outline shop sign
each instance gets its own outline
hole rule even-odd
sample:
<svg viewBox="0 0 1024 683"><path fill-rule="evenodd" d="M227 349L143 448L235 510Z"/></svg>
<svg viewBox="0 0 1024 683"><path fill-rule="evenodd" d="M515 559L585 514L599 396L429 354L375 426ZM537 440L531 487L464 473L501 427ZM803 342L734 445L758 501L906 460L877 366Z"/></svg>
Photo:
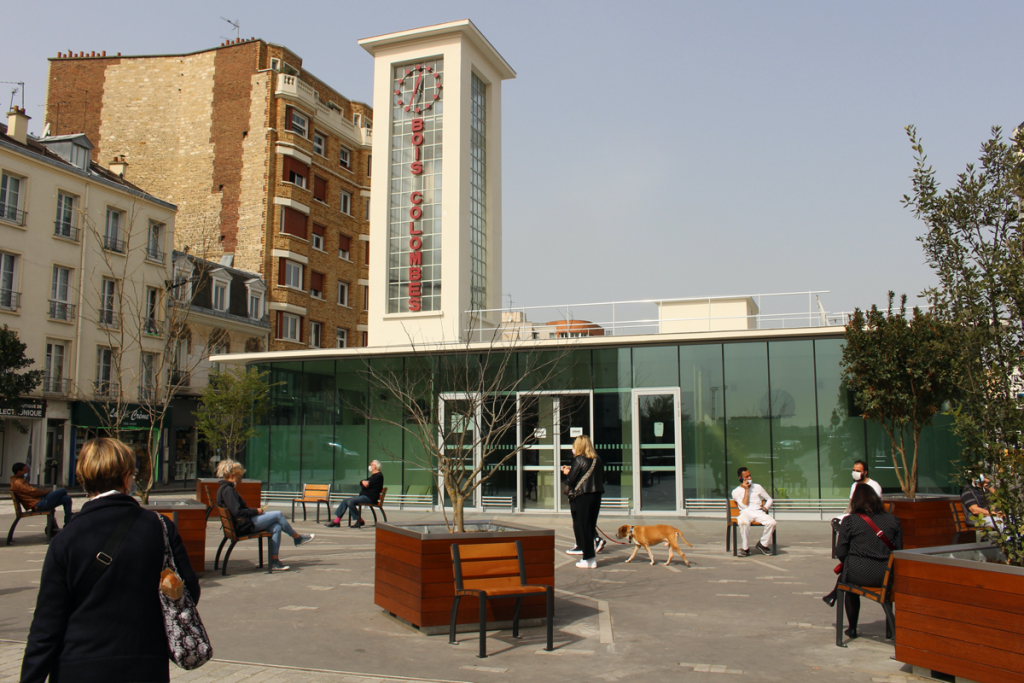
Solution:
<svg viewBox="0 0 1024 683"><path fill-rule="evenodd" d="M46 401L38 399L26 399L18 402L20 405L16 407L15 402L5 400L0 402L0 418L44 418L46 414Z"/></svg>
<svg viewBox="0 0 1024 683"><path fill-rule="evenodd" d="M72 407L72 422L75 426L82 427L111 428L116 421L119 410L122 415L120 422L120 429L149 429L152 424L148 413L139 404L126 404L87 402L75 402Z"/></svg>

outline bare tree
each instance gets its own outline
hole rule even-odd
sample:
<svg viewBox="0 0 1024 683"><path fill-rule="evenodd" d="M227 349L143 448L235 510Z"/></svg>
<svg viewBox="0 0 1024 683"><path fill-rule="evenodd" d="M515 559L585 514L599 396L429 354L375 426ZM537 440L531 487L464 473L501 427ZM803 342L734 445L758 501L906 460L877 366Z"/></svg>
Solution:
<svg viewBox="0 0 1024 683"><path fill-rule="evenodd" d="M370 388L369 405L348 405L357 413L369 420L398 427L413 440L413 447L405 449L406 458L431 472L452 503L453 519L444 518L450 530L464 532L464 508L473 498L475 491L542 436L535 433L519 435L518 426L522 415L537 409L538 398L544 391L566 387L575 343L569 340L557 346L512 340L493 339L482 343L465 343L453 351L451 346L433 346L411 343L411 353L401 359L366 359L364 372Z"/></svg>

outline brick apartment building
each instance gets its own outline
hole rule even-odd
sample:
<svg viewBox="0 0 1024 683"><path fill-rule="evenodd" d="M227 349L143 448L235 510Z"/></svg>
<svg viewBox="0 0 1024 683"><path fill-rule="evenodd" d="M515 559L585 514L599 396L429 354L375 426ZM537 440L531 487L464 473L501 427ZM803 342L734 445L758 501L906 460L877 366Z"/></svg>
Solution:
<svg viewBox="0 0 1024 683"><path fill-rule="evenodd" d="M105 53L61 53L50 61L46 114L48 135L85 133L94 144L93 159L98 162L124 158L127 178L150 194L178 205L174 247L262 276L268 285L267 299L272 328L270 350L366 345L372 108L346 98L303 69L301 58L286 48L255 39L230 41L214 49L176 55L108 57Z"/></svg>

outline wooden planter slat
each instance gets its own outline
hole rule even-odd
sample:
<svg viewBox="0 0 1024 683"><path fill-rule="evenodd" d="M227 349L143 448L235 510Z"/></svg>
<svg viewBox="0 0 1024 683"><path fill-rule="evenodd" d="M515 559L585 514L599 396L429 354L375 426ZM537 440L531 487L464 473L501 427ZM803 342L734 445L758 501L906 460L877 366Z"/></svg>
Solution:
<svg viewBox="0 0 1024 683"><path fill-rule="evenodd" d="M970 628L964 628L964 624L957 619L946 617L942 618L905 611L900 609L900 628L907 628L912 631L926 633L952 641L959 641L966 647L975 646L989 647L999 650L1004 650L1017 655L1024 651L1024 635L981 625L974 625Z"/></svg>
<svg viewBox="0 0 1024 683"><path fill-rule="evenodd" d="M947 583L909 577L901 577L897 572L895 581L896 603L898 608L903 594L908 594L958 604L968 608L977 606L998 611L1007 611L1024 612L1024 595L1015 595L968 586L958 586ZM895 571L899 571L899 562Z"/></svg>
<svg viewBox="0 0 1024 683"><path fill-rule="evenodd" d="M1019 683L1022 679L1020 674L990 666L985 663L970 663L965 669L965 662L954 656L904 646L901 652L897 657L898 661L914 664L916 662L927 662L927 664L915 664L930 670L945 673L956 671L966 671L970 673L949 675L959 675L969 680L980 681L984 683Z"/></svg>
<svg viewBox="0 0 1024 683"><path fill-rule="evenodd" d="M904 549L909 549L947 545L952 543L956 530L949 507L950 501L958 501L959 498L952 496L930 496L912 501L899 498L890 498L886 500L893 504L893 514L900 519ZM969 534L964 534L961 543L972 543L974 539L968 538Z"/></svg>
<svg viewBox="0 0 1024 683"><path fill-rule="evenodd" d="M449 622L454 592L454 580L451 556L451 543L469 544L501 542L520 540L523 546L528 582L554 586L554 532L523 529L522 536L514 532L479 534L424 535L397 532L393 525L381 524L376 531L375 604L418 627L446 626ZM512 620L515 600L488 601L488 619L496 621ZM544 596L531 596L524 601L521 619L544 618L546 609ZM458 623L477 623L479 616L478 603L474 600L462 600L458 614Z"/></svg>
<svg viewBox="0 0 1024 683"><path fill-rule="evenodd" d="M965 626L980 626L1013 633L1024 633L1024 614L1014 613L974 606L969 610L965 610L958 604L905 594L900 596L899 610L900 614L913 614L941 619L958 620Z"/></svg>
<svg viewBox="0 0 1024 683"><path fill-rule="evenodd" d="M961 567L940 565L925 566L922 562L906 562L902 568L902 576L926 579L932 581L948 583L960 588L967 587L974 587L992 591L997 591L1020 595L1024 594L1024 577L998 573L982 573Z"/></svg>
<svg viewBox="0 0 1024 683"><path fill-rule="evenodd" d="M967 644L962 641L954 641L936 634L905 629L902 639L907 646L923 651L955 657L962 662L961 670L967 673L946 672L976 681L971 671L975 665L984 664L1011 672L1018 672L1018 681L1024 679L1024 674L1020 673L1024 668L1024 654L1004 650L988 645Z"/></svg>

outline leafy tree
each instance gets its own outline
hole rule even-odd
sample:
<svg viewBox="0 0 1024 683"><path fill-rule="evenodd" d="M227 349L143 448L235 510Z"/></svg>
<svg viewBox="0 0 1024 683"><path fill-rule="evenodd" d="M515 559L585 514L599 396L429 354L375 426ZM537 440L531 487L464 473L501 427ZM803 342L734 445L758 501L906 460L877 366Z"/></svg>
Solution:
<svg viewBox="0 0 1024 683"><path fill-rule="evenodd" d="M959 397L954 414L955 428L964 449L964 479L975 473L984 473L995 482L994 506L1003 514L1006 528L988 537L1002 549L1011 564L1024 567L1024 498L1019 494L1024 477L1024 410L1021 405L1021 360L1024 353L1024 236L1021 229L1021 201L1024 196L1024 174L1022 170L1023 135L1019 130L1012 140L1004 139L1000 127L992 127L991 137L982 144L978 164L969 163L951 188L941 190L913 125L906 129L915 157L912 191L902 202L928 229L920 238L929 264L938 276L939 286L926 290L936 315L953 325L954 334L954 371Z"/></svg>
<svg viewBox="0 0 1024 683"><path fill-rule="evenodd" d="M224 372L211 372L207 385L202 392L200 405L195 413L197 429L213 450L228 458L234 457L257 432L253 422L265 414L269 407L270 384L266 380L269 371L260 371L255 368L235 368Z"/></svg>
<svg viewBox="0 0 1024 683"><path fill-rule="evenodd" d="M21 398L33 391L40 383L44 374L42 370L19 371L32 365L35 361L25 356L26 345L20 341L16 332L10 330L6 324L0 332L0 400L11 406L16 413L20 410ZM28 430L19 421L0 418L0 433L10 425L23 434Z"/></svg>
<svg viewBox="0 0 1024 683"><path fill-rule="evenodd" d="M847 387L852 391L865 419L873 420L881 424L890 441L894 468L902 490L909 499L915 499L917 488L918 458L921 433L951 394L953 390L950 351L952 328L933 314L923 312L915 306L911 319L907 318L906 295L902 295L899 310L894 313L894 293L889 291L887 311L883 312L873 305L866 314L857 308L846 329L842 361L842 377ZM910 449L907 443L908 432L911 439Z"/></svg>

